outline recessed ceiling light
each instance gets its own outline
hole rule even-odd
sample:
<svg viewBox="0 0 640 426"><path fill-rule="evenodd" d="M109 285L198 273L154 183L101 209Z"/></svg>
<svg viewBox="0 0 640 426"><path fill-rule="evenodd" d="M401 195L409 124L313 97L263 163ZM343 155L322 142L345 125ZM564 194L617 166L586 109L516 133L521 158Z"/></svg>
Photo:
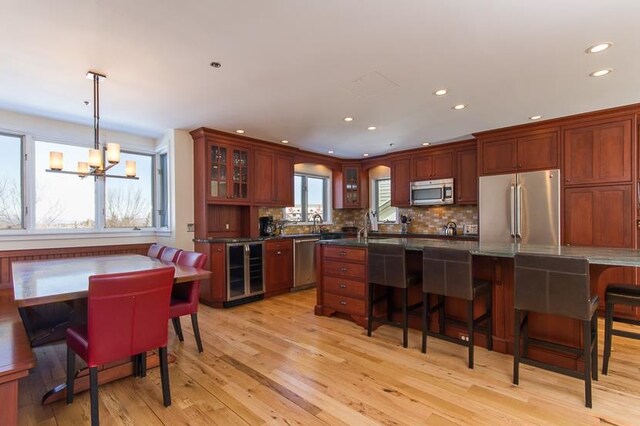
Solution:
<svg viewBox="0 0 640 426"><path fill-rule="evenodd" d="M376 130L376 127L374 126L370 126L369 125L368 130Z"/></svg>
<svg viewBox="0 0 640 426"><path fill-rule="evenodd" d="M241 134L245 133L245 131L241 129L239 129L235 131L237 132L235 133Z"/></svg>
<svg viewBox="0 0 640 426"><path fill-rule="evenodd" d="M606 75L612 72L613 70L609 68L608 69L604 69L593 72L589 74L592 77L598 77Z"/></svg>
<svg viewBox="0 0 640 426"><path fill-rule="evenodd" d="M448 90L446 89L439 89L433 92L433 94L437 96L442 96L447 94L448 92Z"/></svg>
<svg viewBox="0 0 640 426"><path fill-rule="evenodd" d="M342 119L346 122L350 122L353 121L353 118L351 117L345 117Z"/></svg>
<svg viewBox="0 0 640 426"><path fill-rule="evenodd" d="M537 120L543 117L540 115L535 115L528 118L531 120Z"/></svg>
<svg viewBox="0 0 640 426"><path fill-rule="evenodd" d="M603 51L607 49L612 46L612 42L604 42L606 43L601 43L590 47L585 51L588 53L598 53Z"/></svg>
<svg viewBox="0 0 640 426"><path fill-rule="evenodd" d="M328 150L327 152L328 154L332 154L335 152L332 150Z"/></svg>
<svg viewBox="0 0 640 426"><path fill-rule="evenodd" d="M428 146L431 144L428 142L424 142L423 141L422 146Z"/></svg>
<svg viewBox="0 0 640 426"><path fill-rule="evenodd" d="M461 110L467 107L466 106L465 104L459 104L453 107L454 110Z"/></svg>
<svg viewBox="0 0 640 426"><path fill-rule="evenodd" d="M364 153L363 155L364 157L368 157L370 155L368 153Z"/></svg>
<svg viewBox="0 0 640 426"><path fill-rule="evenodd" d="M290 143L289 142L288 140L282 140L281 143L286 144Z"/></svg>

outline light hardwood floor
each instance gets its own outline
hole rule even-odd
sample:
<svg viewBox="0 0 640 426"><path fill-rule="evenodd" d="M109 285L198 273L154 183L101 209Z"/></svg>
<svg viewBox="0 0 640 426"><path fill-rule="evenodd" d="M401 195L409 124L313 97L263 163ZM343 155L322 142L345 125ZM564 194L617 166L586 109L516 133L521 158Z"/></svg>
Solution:
<svg viewBox="0 0 640 426"><path fill-rule="evenodd" d="M173 404L163 408L158 368L149 371L145 379L131 377L100 387L100 416L103 425L258 424L406 425L493 424L640 424L640 342L616 337L609 375L594 383L593 409L584 408L583 381L526 366L521 367L520 386L512 386L512 357L477 348L474 371L466 368L466 348L434 339L429 339L429 351L426 356L419 351L420 333L412 329L408 349L401 348L401 330L386 326L379 328L369 339L363 329L346 320L314 316L315 291L311 289L225 310L201 306L199 317L205 352L198 354L188 320L183 322L185 341L182 345L170 329L170 350L178 359L169 369ZM45 389L65 379L65 345L56 345L37 349L37 368L20 384L20 424L69 425L87 424L89 417L89 393L77 395L72 405L59 402L43 407L38 403Z"/></svg>

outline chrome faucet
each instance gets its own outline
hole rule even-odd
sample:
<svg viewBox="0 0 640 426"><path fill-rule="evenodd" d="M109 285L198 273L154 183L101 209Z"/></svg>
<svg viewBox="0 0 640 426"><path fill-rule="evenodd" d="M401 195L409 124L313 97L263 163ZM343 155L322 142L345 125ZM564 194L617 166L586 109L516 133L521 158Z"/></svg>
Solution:
<svg viewBox="0 0 640 426"><path fill-rule="evenodd" d="M365 211L364 219L364 223L362 228L358 230L357 237L359 239L361 238L361 234L366 240L368 237L369 215L368 211Z"/></svg>
<svg viewBox="0 0 640 426"><path fill-rule="evenodd" d="M316 213L312 216L313 224L312 233L320 233L321 231L321 225L323 224L323 220L322 216L318 213Z"/></svg>

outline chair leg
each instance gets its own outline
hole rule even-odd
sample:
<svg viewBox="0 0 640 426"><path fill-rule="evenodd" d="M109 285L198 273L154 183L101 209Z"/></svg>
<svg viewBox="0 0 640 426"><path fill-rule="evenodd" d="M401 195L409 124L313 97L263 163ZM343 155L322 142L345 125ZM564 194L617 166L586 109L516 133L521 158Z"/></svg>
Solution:
<svg viewBox="0 0 640 426"><path fill-rule="evenodd" d="M606 303L605 310L605 342L604 348L603 361L602 374L607 375L608 373L608 368L609 360L611 353L612 336L613 318L613 311L614 303Z"/></svg>
<svg viewBox="0 0 640 426"><path fill-rule="evenodd" d="M408 347L408 288L404 288L402 291L402 300L403 298L402 305L403 303L402 310L403 335L403 347L406 348Z"/></svg>
<svg viewBox="0 0 640 426"><path fill-rule="evenodd" d="M514 336L513 371L513 384L518 385L519 383L519 373L520 351L520 339L521 311L518 309L514 309Z"/></svg>
<svg viewBox="0 0 640 426"><path fill-rule="evenodd" d="M445 303L444 296L439 295L438 298L438 304L442 304L439 310L439 333L441 334L445 334Z"/></svg>
<svg viewBox="0 0 640 426"><path fill-rule="evenodd" d="M426 353L427 333L429 329L430 325L429 310L429 300L428 293L423 293L423 301L422 336L422 343L421 347L422 353Z"/></svg>
<svg viewBox="0 0 640 426"><path fill-rule="evenodd" d="M172 321L175 332L176 333L178 337L180 342L184 342L184 339L181 327L180 318L178 317L174 317L176 318L172 318Z"/></svg>
<svg viewBox="0 0 640 426"><path fill-rule="evenodd" d="M392 288L390 287L386 287L385 289L386 293L387 311L387 318L388 322L393 320L393 295Z"/></svg>
<svg viewBox="0 0 640 426"><path fill-rule="evenodd" d="M486 328L487 332L487 350L492 351L493 349L493 334L492 317L493 319L492 310L492 303L493 289L491 283L489 286L489 290L486 296L487 297L486 302L486 311L488 315L487 320Z"/></svg>
<svg viewBox="0 0 640 426"><path fill-rule="evenodd" d="M474 367L474 305L474 299L467 301L468 319L467 327L468 329L468 368L473 369Z"/></svg>
<svg viewBox="0 0 640 426"><path fill-rule="evenodd" d="M99 426L99 410L98 387L98 371L97 367L89 367L90 383L90 398L91 420L91 426Z"/></svg>
<svg viewBox="0 0 640 426"><path fill-rule="evenodd" d="M146 352L142 352L144 353L139 354L140 360L139 358L140 368L140 377L144 378L145 376L146 378L147 366L147 356Z"/></svg>
<svg viewBox="0 0 640 426"><path fill-rule="evenodd" d="M529 314L526 310L523 314L523 317L521 323L522 344L524 357L529 357L529 318L528 316Z"/></svg>
<svg viewBox="0 0 640 426"><path fill-rule="evenodd" d="M373 315L374 293L374 287L376 287L372 284L369 284L369 297L368 310L367 333L367 337L371 337L372 332L373 320Z"/></svg>
<svg viewBox="0 0 640 426"><path fill-rule="evenodd" d="M583 348L584 370L585 392L585 406L592 409L591 377L592 372L591 369L592 352L591 349L591 321L583 321L583 342L584 350Z"/></svg>
<svg viewBox="0 0 640 426"><path fill-rule="evenodd" d="M76 354L67 346L67 358L66 395L66 400L67 404L71 404L74 398L74 394L75 368L75 360Z"/></svg>
<svg viewBox="0 0 640 426"><path fill-rule="evenodd" d="M192 327L194 332L195 337L198 349L199 352L203 352L203 347L200 334L198 322L197 313L192 313L191 316Z"/></svg>
<svg viewBox="0 0 640 426"><path fill-rule="evenodd" d="M590 322L592 345L591 351L592 361L592 369L591 374L594 381L598 381L598 368L597 364L598 360L598 335L597 328L598 330L597 315L597 311L593 316Z"/></svg>
<svg viewBox="0 0 640 426"><path fill-rule="evenodd" d="M163 398L163 402L165 407L171 406L171 399L168 366L167 351L167 347L165 346L160 348L159 347L159 352L160 368Z"/></svg>

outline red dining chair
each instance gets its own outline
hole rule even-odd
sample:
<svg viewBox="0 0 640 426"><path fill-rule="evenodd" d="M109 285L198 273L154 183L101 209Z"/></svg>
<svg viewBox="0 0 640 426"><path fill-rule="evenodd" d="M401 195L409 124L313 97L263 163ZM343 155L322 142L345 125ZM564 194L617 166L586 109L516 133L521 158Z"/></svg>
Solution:
<svg viewBox="0 0 640 426"><path fill-rule="evenodd" d="M166 248L166 246L160 245L155 243L150 246L148 251L147 256L153 258L160 259L162 253Z"/></svg>
<svg viewBox="0 0 640 426"><path fill-rule="evenodd" d="M203 348L200 335L197 316L200 288L200 280L190 282L177 284L173 286L169 311L169 315L172 320L174 329L180 341L184 341L180 320L180 316L190 315L193 329L197 345L199 352L203 352ZM190 266L201 269L206 262L207 258L206 254L199 253L188 251L183 251L179 253L175 263L182 266Z"/></svg>
<svg viewBox="0 0 640 426"><path fill-rule="evenodd" d="M98 380L98 366L133 356L137 357L149 350L158 348L164 407L171 405L171 398L168 371L167 350L169 307L171 288L173 284L174 267L168 267L150 270L93 276L89 278L87 325L67 329L67 386L66 391L67 403L73 402L74 392L75 360L76 354L84 360L89 368L91 407L91 425L99 425Z"/></svg>
<svg viewBox="0 0 640 426"><path fill-rule="evenodd" d="M171 247L165 247L165 248L162 252L159 259L163 261L171 262L175 263L179 253L182 252L182 249L178 249Z"/></svg>

